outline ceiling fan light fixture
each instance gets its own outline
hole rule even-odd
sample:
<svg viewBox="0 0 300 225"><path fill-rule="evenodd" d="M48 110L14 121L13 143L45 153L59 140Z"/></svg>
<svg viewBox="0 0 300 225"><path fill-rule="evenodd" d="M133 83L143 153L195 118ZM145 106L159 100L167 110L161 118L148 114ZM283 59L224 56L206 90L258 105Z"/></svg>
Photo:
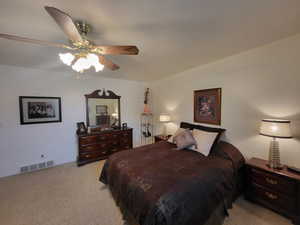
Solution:
<svg viewBox="0 0 300 225"><path fill-rule="evenodd" d="M81 57L73 64L72 69L76 71L81 73L85 70L89 69L91 66L91 64L89 60L85 57Z"/></svg>
<svg viewBox="0 0 300 225"><path fill-rule="evenodd" d="M72 63L75 58L75 56L73 54L69 53L60 53L59 56L61 61L65 64L69 66L71 66Z"/></svg>
<svg viewBox="0 0 300 225"><path fill-rule="evenodd" d="M96 72L102 71L104 69L104 65L103 65L99 62L99 58L96 54L90 53L87 56L87 58L91 65L94 66Z"/></svg>
<svg viewBox="0 0 300 225"><path fill-rule="evenodd" d="M72 69L77 72L81 73L85 70L89 69L93 66L94 67L96 72L102 71L104 69L104 65L103 65L99 62L99 58L96 54L90 53L79 53L73 57L77 59L72 66ZM70 66L71 66L71 64L67 64ZM71 58L70 56L67 57Z"/></svg>

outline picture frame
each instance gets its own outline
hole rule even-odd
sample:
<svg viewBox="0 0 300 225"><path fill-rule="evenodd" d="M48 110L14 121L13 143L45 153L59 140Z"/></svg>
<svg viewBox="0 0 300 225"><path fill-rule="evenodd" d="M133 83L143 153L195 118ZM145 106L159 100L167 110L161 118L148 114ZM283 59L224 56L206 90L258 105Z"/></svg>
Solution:
<svg viewBox="0 0 300 225"><path fill-rule="evenodd" d="M222 92L221 88L211 88L213 89L208 89L198 90L194 91L194 122L201 123L217 125L221 125L221 102Z"/></svg>
<svg viewBox="0 0 300 225"><path fill-rule="evenodd" d="M55 123L62 122L61 103L61 98L59 97L50 97L28 96L19 96L20 123L22 125L32 124L49 123Z"/></svg>
<svg viewBox="0 0 300 225"><path fill-rule="evenodd" d="M128 127L127 128L127 123L122 123L122 129L127 129Z"/></svg>
<svg viewBox="0 0 300 225"><path fill-rule="evenodd" d="M108 109L107 105L96 105L96 114L105 115L109 114L108 113Z"/></svg>
<svg viewBox="0 0 300 225"><path fill-rule="evenodd" d="M77 129L76 133L79 135L82 134L86 134L87 133L87 129L84 122L77 122Z"/></svg>

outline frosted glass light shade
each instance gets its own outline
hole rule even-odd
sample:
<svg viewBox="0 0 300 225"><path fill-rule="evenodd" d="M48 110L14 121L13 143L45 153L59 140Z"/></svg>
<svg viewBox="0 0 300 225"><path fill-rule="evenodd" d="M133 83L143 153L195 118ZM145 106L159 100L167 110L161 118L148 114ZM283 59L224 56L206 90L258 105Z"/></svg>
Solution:
<svg viewBox="0 0 300 225"><path fill-rule="evenodd" d="M170 120L170 116L165 114L162 114L162 116L161 114L159 118L160 122L169 122Z"/></svg>
<svg viewBox="0 0 300 225"><path fill-rule="evenodd" d="M89 53L85 55L79 55L79 56L75 54L77 56L76 57L72 54L70 53L66 53L64 54L60 53L59 56L61 61L65 64L69 66L72 66L72 69L76 71L81 73L85 70L89 69L92 65L94 67L96 72L102 71L104 67L99 61L99 57L95 54L91 53Z"/></svg>
<svg viewBox="0 0 300 225"><path fill-rule="evenodd" d="M70 66L75 58L75 56L73 54L69 53L60 53L59 56L61 61L65 64L69 66Z"/></svg>
<svg viewBox="0 0 300 225"><path fill-rule="evenodd" d="M261 123L260 132L261 135L272 137L281 138L292 138L292 136L290 126L290 121L288 120L269 119L263 119Z"/></svg>

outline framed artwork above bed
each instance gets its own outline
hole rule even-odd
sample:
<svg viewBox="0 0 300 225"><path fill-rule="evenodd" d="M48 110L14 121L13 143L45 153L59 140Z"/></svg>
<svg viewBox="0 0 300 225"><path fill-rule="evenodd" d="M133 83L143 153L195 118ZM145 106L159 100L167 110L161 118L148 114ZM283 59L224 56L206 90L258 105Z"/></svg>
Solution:
<svg viewBox="0 0 300 225"><path fill-rule="evenodd" d="M217 125L221 125L221 88L215 88L211 89L207 89L199 90L194 91L194 122L201 123L212 124Z"/></svg>

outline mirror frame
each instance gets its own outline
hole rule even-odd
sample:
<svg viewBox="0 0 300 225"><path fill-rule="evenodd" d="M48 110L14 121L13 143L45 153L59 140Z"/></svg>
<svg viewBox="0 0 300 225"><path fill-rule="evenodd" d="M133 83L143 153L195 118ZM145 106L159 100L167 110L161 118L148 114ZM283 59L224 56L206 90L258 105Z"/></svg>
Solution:
<svg viewBox="0 0 300 225"><path fill-rule="evenodd" d="M98 99L117 99L118 101L118 128L122 127L121 126L121 117L120 104L120 100L121 96L116 95L115 93L110 90L101 89L97 89L99 90L96 90L90 94L86 94L85 96L86 100L86 121L88 128L90 125L89 117L89 113L88 100L91 99L95 98Z"/></svg>

